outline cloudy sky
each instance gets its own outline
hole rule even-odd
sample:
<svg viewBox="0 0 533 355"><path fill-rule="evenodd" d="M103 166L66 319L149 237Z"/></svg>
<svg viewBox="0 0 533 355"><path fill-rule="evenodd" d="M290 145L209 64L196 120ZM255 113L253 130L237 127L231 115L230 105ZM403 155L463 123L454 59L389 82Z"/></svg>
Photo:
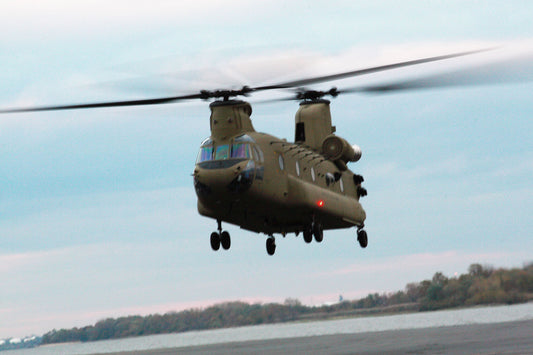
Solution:
<svg viewBox="0 0 533 355"><path fill-rule="evenodd" d="M263 236L225 224L232 236L232 250L214 253L209 247L209 235L216 227L215 221L198 216L191 175L199 144L209 134L207 102L195 102L157 106L0 115L0 338L44 333L49 330L87 325L106 317L163 312L233 300L268 302L293 297L312 304L401 289L408 283L430 277L438 270L451 277L476 262L514 268L533 260L533 194L532 91L532 69L523 58L532 53L533 27L530 22L533 4L521 1L365 1L301 2L273 1L145 1L48 1L3 1L0 16L0 107L45 105L165 96L240 85L257 85L472 49L496 48L490 52L456 60L316 86L321 89L395 80L468 69L472 80L503 83L405 92L385 95L348 95L334 99L331 108L338 134L363 148L363 159L350 167L364 176L369 195L361 201L367 212L368 249L362 250L356 243L354 229L325 233L324 243L306 245L300 237L278 237L276 256L267 256ZM297 102L254 104L253 122L257 130L292 140Z"/></svg>

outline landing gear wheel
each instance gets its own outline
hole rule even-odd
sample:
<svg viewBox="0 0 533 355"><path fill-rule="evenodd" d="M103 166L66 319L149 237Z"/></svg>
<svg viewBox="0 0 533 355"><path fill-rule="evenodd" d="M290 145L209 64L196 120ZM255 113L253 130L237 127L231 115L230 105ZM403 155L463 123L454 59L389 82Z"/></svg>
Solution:
<svg viewBox="0 0 533 355"><path fill-rule="evenodd" d="M227 250L229 249L231 245L231 241L229 232L225 231L223 231L220 235L220 244L222 245L223 249Z"/></svg>
<svg viewBox="0 0 533 355"><path fill-rule="evenodd" d="M213 232L210 237L210 240L211 248L215 251L219 250L221 242L221 240L220 236L218 232Z"/></svg>
<svg viewBox="0 0 533 355"><path fill-rule="evenodd" d="M311 228L308 228L303 231L303 238L306 243L311 243L313 238L313 234Z"/></svg>
<svg viewBox="0 0 533 355"><path fill-rule="evenodd" d="M271 237L266 240L266 247L268 255L274 255L276 247L275 240L273 237Z"/></svg>
<svg viewBox="0 0 533 355"><path fill-rule="evenodd" d="M366 248L368 244L368 239L367 234L365 230L359 230L357 233L357 239L359 243L362 248Z"/></svg>
<svg viewBox="0 0 533 355"><path fill-rule="evenodd" d="M322 242L323 238L323 229L321 224L319 223L314 223L313 226L313 234L315 239L318 243Z"/></svg>

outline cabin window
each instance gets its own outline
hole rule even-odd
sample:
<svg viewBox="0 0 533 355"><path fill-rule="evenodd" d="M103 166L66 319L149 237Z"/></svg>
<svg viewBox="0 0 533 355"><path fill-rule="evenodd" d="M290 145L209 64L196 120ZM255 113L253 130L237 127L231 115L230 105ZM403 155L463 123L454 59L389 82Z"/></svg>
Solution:
<svg viewBox="0 0 533 355"><path fill-rule="evenodd" d="M343 192L344 192L344 190L343 181L341 177L339 181L340 191Z"/></svg>
<svg viewBox="0 0 533 355"><path fill-rule="evenodd" d="M221 145L216 147L215 154L215 160L223 160L228 158L229 154L229 145L225 144L227 145Z"/></svg>
<svg viewBox="0 0 533 355"><path fill-rule="evenodd" d="M296 170L296 172L297 176L300 176L300 170L299 163L297 160L295 164Z"/></svg>
<svg viewBox="0 0 533 355"><path fill-rule="evenodd" d="M246 143L235 143L232 145L231 152L231 158L244 158L249 159L252 157L251 152L250 145Z"/></svg>
<svg viewBox="0 0 533 355"><path fill-rule="evenodd" d="M284 170L284 160L282 156L283 155L279 155L279 156L278 160L279 164L281 170Z"/></svg>
<svg viewBox="0 0 533 355"><path fill-rule="evenodd" d="M316 177L315 174L314 167L311 167L310 172L313 183L314 182Z"/></svg>
<svg viewBox="0 0 533 355"><path fill-rule="evenodd" d="M335 183L335 178L333 174L329 172L328 171L325 175L325 178L327 186L328 186Z"/></svg>
<svg viewBox="0 0 533 355"><path fill-rule="evenodd" d="M197 159L197 163L203 162L205 161L209 161L213 159L213 147L211 146L202 146L200 149Z"/></svg>

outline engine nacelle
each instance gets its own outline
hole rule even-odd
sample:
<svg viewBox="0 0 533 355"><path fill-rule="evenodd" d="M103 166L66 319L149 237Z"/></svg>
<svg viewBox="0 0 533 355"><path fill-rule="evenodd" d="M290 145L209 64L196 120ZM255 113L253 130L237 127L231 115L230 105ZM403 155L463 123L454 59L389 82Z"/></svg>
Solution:
<svg viewBox="0 0 533 355"><path fill-rule="evenodd" d="M356 162L361 158L362 152L360 147L356 145L351 146L346 140L333 134L326 137L323 141L322 146L322 151L325 156L329 159L333 161L341 161L345 163L350 162Z"/></svg>

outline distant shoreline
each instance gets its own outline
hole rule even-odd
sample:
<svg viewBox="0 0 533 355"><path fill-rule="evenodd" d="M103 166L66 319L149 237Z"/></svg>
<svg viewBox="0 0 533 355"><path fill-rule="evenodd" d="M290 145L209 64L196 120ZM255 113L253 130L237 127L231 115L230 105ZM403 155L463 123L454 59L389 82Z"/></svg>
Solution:
<svg viewBox="0 0 533 355"><path fill-rule="evenodd" d="M530 333L533 328L533 320L483 324L459 325L453 326L381 331L351 334L339 334L315 336L222 343L206 345L178 347L136 351L124 351L104 354L109 355L163 355L188 354L192 355L216 353L224 355L237 354L278 354L295 353L318 354L346 354L350 353L369 354L425 353L468 354L522 354L529 353L533 347L533 338ZM93 355L103 355L103 353L96 353Z"/></svg>
<svg viewBox="0 0 533 355"><path fill-rule="evenodd" d="M169 334L162 334L88 342L73 342L43 345L30 350L33 355L54 355L58 353L67 355L80 354L164 354L183 353L182 348L190 350L193 355L199 349L209 349L201 353L206 354L219 347L230 349L225 354L233 353L231 344L235 343L253 353L262 348L253 348L253 343L272 344L284 344L297 352L309 352L294 346L291 342L306 338L300 342L319 347L323 345L307 338L322 338L338 339L351 342L350 338L344 339L347 334L358 338L362 334L392 332L416 332L425 330L431 333L431 329L453 328L467 326L490 326L500 324L526 323L529 327L533 321L533 301L524 304L465 307L427 312L419 312L385 313L352 317L338 317L326 320L308 320L291 322L195 331Z"/></svg>
<svg viewBox="0 0 533 355"><path fill-rule="evenodd" d="M45 344L83 342L129 338L148 335L181 333L214 329L223 329L247 326L341 319L359 317L415 313L427 311L461 309L484 305L506 305L527 303L533 299L533 263L528 263L521 268L507 269L495 269L491 266L476 264L469 265L468 273L449 278L437 271L430 280L407 284L404 290L380 294L374 293L358 300L344 300L333 305L313 306L303 305L298 299L288 298L282 303L256 303L252 304L240 301L227 302L200 309L191 309L163 314L137 315L103 319L94 324L78 328L53 330L43 335L38 343Z"/></svg>
<svg viewBox="0 0 533 355"><path fill-rule="evenodd" d="M115 339L107 339L88 341L75 341L56 343L48 343L37 346L40 347L58 346L72 344L84 344L105 341L118 341L124 339L142 338L147 336L173 334L184 334L194 332L198 332L219 330L255 326L267 326L286 325L302 323L308 323L326 321L342 320L359 318L382 317L401 315L418 314L430 313L442 311L456 311L474 309L481 309L490 307L507 306L511 305L498 303L473 305L469 306L460 306L442 309L420 311L418 303L407 303L404 304L366 309L353 310L345 312L329 313L314 313L297 319L272 323L250 324L217 328L201 329L196 329L180 332L141 335ZM512 305L528 304L533 304L533 298L528 301L514 304Z"/></svg>

